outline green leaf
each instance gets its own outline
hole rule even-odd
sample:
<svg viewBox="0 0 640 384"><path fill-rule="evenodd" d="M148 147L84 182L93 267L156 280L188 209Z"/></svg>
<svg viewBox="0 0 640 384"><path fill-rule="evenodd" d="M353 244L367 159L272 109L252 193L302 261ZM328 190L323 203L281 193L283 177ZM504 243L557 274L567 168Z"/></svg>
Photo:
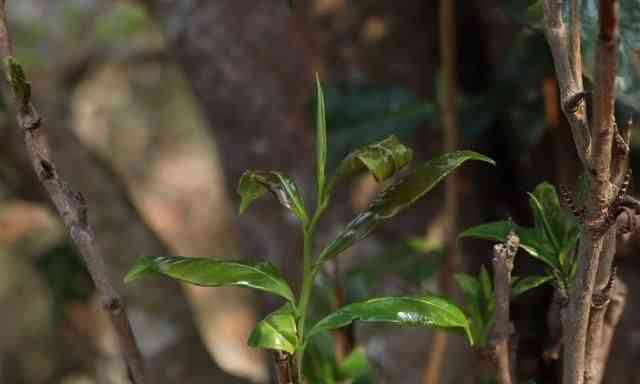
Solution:
<svg viewBox="0 0 640 384"><path fill-rule="evenodd" d="M355 384L363 384L372 382L372 374L365 350L361 347L356 347L351 352L339 365L337 371L338 380L351 380Z"/></svg>
<svg viewBox="0 0 640 384"><path fill-rule="evenodd" d="M303 374L308 383L312 383L333 384L337 383L337 366L336 357L334 351L332 336L327 333L318 335L311 340L307 340L307 344L305 350L303 366Z"/></svg>
<svg viewBox="0 0 640 384"><path fill-rule="evenodd" d="M295 184L288 178L284 176L279 172L269 171L245 171L240 180L238 185L237 192L241 196L240 215L250 206L253 201L261 197L267 192L271 192L283 206L290 210L305 224L309 221L304 204Z"/></svg>
<svg viewBox="0 0 640 384"><path fill-rule="evenodd" d="M318 75L316 72L316 152L317 156L316 165L316 173L317 193L318 199L324 199L325 177L325 172L327 157L327 132L325 110L325 101L321 83Z"/></svg>
<svg viewBox="0 0 640 384"><path fill-rule="evenodd" d="M472 297L481 294L480 285L477 279L470 275L463 273L457 273L459 274L454 274L454 278L464 293Z"/></svg>
<svg viewBox="0 0 640 384"><path fill-rule="evenodd" d="M264 319L258 323L248 339L248 345L252 347L266 349L279 350L294 354L296 350L297 342L297 333L295 315L292 305L288 303L269 315Z"/></svg>
<svg viewBox="0 0 640 384"><path fill-rule="evenodd" d="M344 158L355 149L383 140L391 135L396 135L402 142L410 139L422 121L429 120L437 117L433 104L426 103L420 100L410 90L397 87L382 87L356 82L348 81L322 87L325 95L328 138L331 145L328 149L328 168L337 169ZM310 107L316 106L314 100Z"/></svg>
<svg viewBox="0 0 640 384"><path fill-rule="evenodd" d="M524 278L520 279L513 284L511 292L514 297L522 294L530 290L540 286L551 280L553 277L549 275L543 276L528 276Z"/></svg>
<svg viewBox="0 0 640 384"><path fill-rule="evenodd" d="M333 330L346 326L355 321L392 323L409 326L426 326L436 328L460 328L465 331L471 344L473 340L469 328L469 323L463 312L455 305L442 298L434 296L422 296L420 297L388 297L376 298L348 305L320 320L308 333L308 337L321 332Z"/></svg>
<svg viewBox="0 0 640 384"><path fill-rule="evenodd" d="M294 304L294 299L291 289L272 264L268 263L251 264L236 262L221 261L205 258L170 257L141 257L129 271L124 279L126 283L146 277L160 275L196 285L213 287L226 286L244 286L268 292L282 297Z"/></svg>
<svg viewBox="0 0 640 384"><path fill-rule="evenodd" d="M520 239L520 247L532 256L540 260L549 266L556 269L561 269L557 259L554 255L554 251L549 245L545 244L544 234L540 233L535 229L519 226L508 220L501 221L482 224L468 229L459 234L458 238L475 238L505 242L510 231L515 230Z"/></svg>
<svg viewBox="0 0 640 384"><path fill-rule="evenodd" d="M482 293L483 297L488 298L493 296L493 285L490 277L484 265L481 267L480 276L480 282L482 290Z"/></svg>
<svg viewBox="0 0 640 384"><path fill-rule="evenodd" d="M290 10L294 10L295 8L295 1L293 0L288 0L288 5L290 9Z"/></svg>
<svg viewBox="0 0 640 384"><path fill-rule="evenodd" d="M551 194L555 194L555 189L548 184L544 183L537 187L533 194L529 192L530 200L530 204L533 214L536 228L546 236L548 242L553 246L554 250L558 250L560 247L560 241L558 238L558 232L562 229L552 226L551 220L552 216L558 213L553 211L557 208L553 203ZM552 188L553 192L550 191L548 187ZM557 209L560 209L558 202ZM556 201L557 203L557 195L555 195Z"/></svg>
<svg viewBox="0 0 640 384"><path fill-rule="evenodd" d="M379 194L366 210L355 217L337 237L322 252L316 264L320 264L338 255L356 242L365 238L382 222L391 218L414 203L432 189L446 176L467 160L477 160L495 164L492 160L485 156L472 151L458 151L443 155L428 162L417 168L406 175Z"/></svg>
<svg viewBox="0 0 640 384"><path fill-rule="evenodd" d="M332 178L327 190L327 194L330 194L338 182L349 178L363 171L367 170L372 173L375 178L378 182L384 181L393 176L410 164L413 156L412 150L401 144L395 136L391 136L377 143L368 145L349 154L341 163L336 173Z"/></svg>

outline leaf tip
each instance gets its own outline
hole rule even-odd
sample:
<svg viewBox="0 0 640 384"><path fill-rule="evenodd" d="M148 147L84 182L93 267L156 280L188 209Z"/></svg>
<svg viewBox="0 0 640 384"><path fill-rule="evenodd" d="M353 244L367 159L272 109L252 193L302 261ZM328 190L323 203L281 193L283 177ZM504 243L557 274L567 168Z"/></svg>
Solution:
<svg viewBox="0 0 640 384"><path fill-rule="evenodd" d="M133 265L127 273L124 278L124 283L127 284L140 279L143 278L152 266L153 262L153 258L147 256L143 256Z"/></svg>

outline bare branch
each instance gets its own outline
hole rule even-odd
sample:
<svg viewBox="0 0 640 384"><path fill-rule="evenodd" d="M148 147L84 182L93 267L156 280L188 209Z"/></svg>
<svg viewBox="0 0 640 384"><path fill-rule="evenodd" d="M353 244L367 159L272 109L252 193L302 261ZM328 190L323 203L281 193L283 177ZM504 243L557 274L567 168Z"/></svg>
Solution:
<svg viewBox="0 0 640 384"><path fill-rule="evenodd" d="M494 286L496 306L495 323L492 331L490 343L495 359L497 367L497 378L499 384L512 384L512 374L510 366L510 339L512 332L512 325L509 318L511 290L511 273L513 269L515 255L519 246L520 239L513 231L508 235L506 244L495 244L494 249L493 267L494 273Z"/></svg>
<svg viewBox="0 0 640 384"><path fill-rule="evenodd" d="M71 189L67 183L62 180L50 155L43 122L31 101L31 87L27 80L22 68L12 57L11 41L9 37L5 10L3 1L0 8L0 56L4 63L7 76L12 92L19 126L23 129L28 154L39 180L45 189L61 217L73 243L83 258L91 275L97 290L101 294L103 308L109 315L117 335L130 378L134 384L145 384L144 363L131 328L123 302L112 284L104 261L95 245L95 235L88 222L87 207L84 197Z"/></svg>
<svg viewBox="0 0 640 384"><path fill-rule="evenodd" d="M569 57L571 66L573 71L573 75L577 86L579 89L583 89L582 70L581 36L581 17L580 13L582 5L582 0L571 0L570 9L570 37L571 35Z"/></svg>
<svg viewBox="0 0 640 384"><path fill-rule="evenodd" d="M291 354L281 351L274 351L272 354L274 360L274 364L276 372L276 379L278 384L297 384L296 378L295 359L293 359Z"/></svg>
<svg viewBox="0 0 640 384"><path fill-rule="evenodd" d="M591 145L584 90L581 82L576 79L577 74L582 74L582 68L574 69L576 65L582 65L578 58L570 59L568 42L569 38L566 26L562 19L562 0L544 0L544 15L545 33L553 58L560 91L560 95L563 111L570 125L579 158L586 169L590 169ZM571 36L577 36L579 41L579 31L574 24ZM573 52L580 47L574 40L573 45Z"/></svg>

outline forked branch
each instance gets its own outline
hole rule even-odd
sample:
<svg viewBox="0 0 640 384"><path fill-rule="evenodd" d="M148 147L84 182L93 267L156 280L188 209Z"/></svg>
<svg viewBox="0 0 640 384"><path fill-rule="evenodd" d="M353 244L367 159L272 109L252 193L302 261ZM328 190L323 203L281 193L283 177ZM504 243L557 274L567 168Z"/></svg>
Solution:
<svg viewBox="0 0 640 384"><path fill-rule="evenodd" d="M74 245L84 260L98 292L101 296L103 308L108 314L116 333L129 376L133 384L144 384L146 380L143 360L134 336L122 301L112 283L104 261L95 244L95 235L88 221L86 201L81 194L72 190L66 182L62 180L52 159L47 141L45 125L31 101L31 87L22 68L12 56L11 42L8 32L5 4L5 0L0 0L0 53L12 93L18 125L23 130L27 151L38 178L58 211Z"/></svg>

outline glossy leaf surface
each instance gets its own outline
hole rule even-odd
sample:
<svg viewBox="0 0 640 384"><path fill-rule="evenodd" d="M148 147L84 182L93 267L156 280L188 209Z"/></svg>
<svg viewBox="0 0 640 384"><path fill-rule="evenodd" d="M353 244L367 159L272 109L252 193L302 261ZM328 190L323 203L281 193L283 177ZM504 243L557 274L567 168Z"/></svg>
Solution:
<svg viewBox="0 0 640 384"><path fill-rule="evenodd" d="M518 296L530 290L540 286L546 283L552 279L552 276L548 275L543 276L528 276L524 278L518 280L513 284L512 289L512 296Z"/></svg>
<svg viewBox="0 0 640 384"><path fill-rule="evenodd" d="M248 339L248 345L252 347L266 349L279 350L294 354L297 343L297 333L295 315L293 309L290 304L287 304L276 311L270 314L264 319L258 323Z"/></svg>
<svg viewBox="0 0 640 384"><path fill-rule="evenodd" d="M471 344L473 340L469 329L469 323L463 312L455 305L442 298L434 296L424 296L420 297L389 297L377 298L345 306L321 320L309 331L309 337L320 332L334 330L345 326L355 321L392 323L400 325L413 326L424 326L436 328L459 328L465 331Z"/></svg>
<svg viewBox="0 0 640 384"><path fill-rule="evenodd" d="M288 178L283 175L279 172L269 171L246 171L242 176L238 185L237 191L241 198L240 209L241 214L257 199L261 197L267 192L271 192L283 206L290 210L304 223L308 222L308 217L301 197L295 184Z"/></svg>
<svg viewBox="0 0 640 384"><path fill-rule="evenodd" d="M327 193L331 192L338 182L351 177L367 170L372 174L378 182L384 181L393 176L410 164L413 156L412 150L401 144L395 136L391 136L377 143L368 145L357 150L349 154L341 163L338 169L330 182Z"/></svg>
<svg viewBox="0 0 640 384"><path fill-rule="evenodd" d="M492 160L485 156L472 151L458 151L443 155L428 162L412 171L379 194L366 210L355 217L338 236L322 251L318 264L338 255L356 242L366 237L380 224L396 215L414 203L432 189L446 176L466 161L471 160L476 160L495 164Z"/></svg>
<svg viewBox="0 0 640 384"><path fill-rule="evenodd" d="M141 278L153 276L163 276L196 285L216 287L223 286L244 286L268 292L282 297L293 303L294 299L291 289L272 264L268 263L251 264L236 262L221 261L205 258L171 257L144 257L139 259L126 275L125 282L130 282Z"/></svg>

